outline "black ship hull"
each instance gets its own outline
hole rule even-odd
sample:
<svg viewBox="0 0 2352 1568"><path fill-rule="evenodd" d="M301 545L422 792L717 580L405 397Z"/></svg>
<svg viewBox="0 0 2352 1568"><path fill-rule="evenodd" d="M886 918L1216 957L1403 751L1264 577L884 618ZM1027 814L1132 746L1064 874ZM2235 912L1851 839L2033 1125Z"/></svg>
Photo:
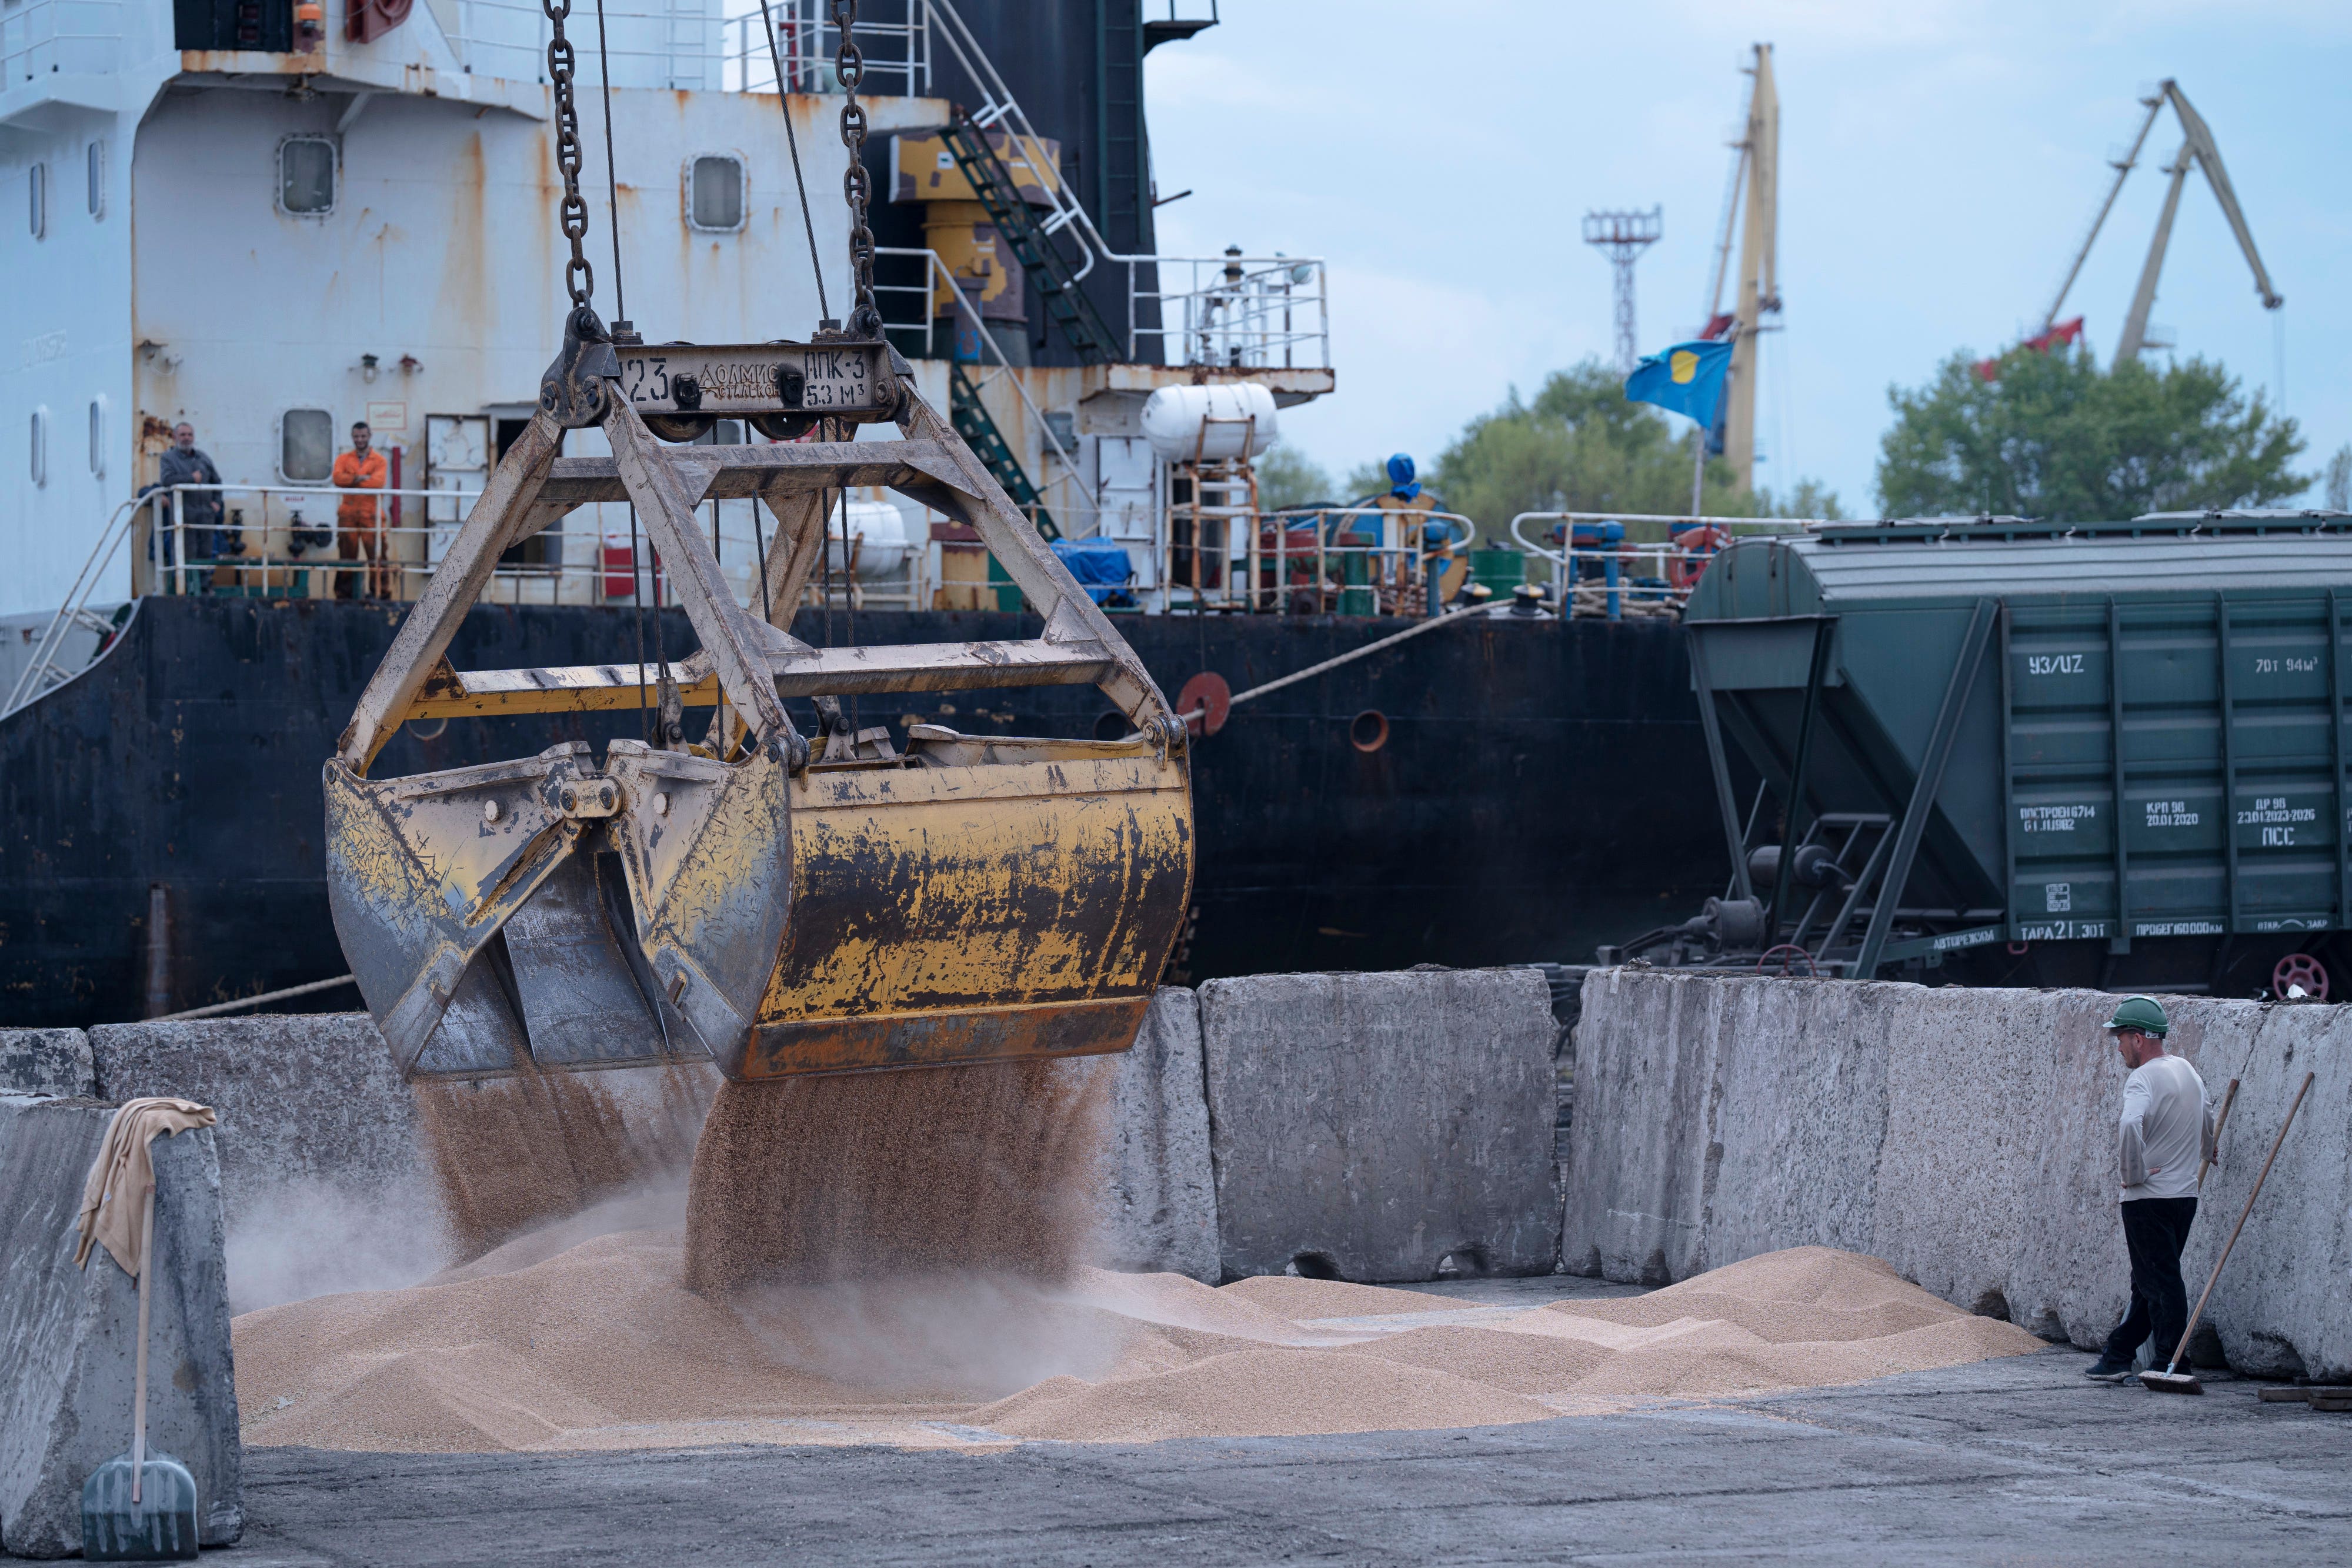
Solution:
<svg viewBox="0 0 2352 1568"><path fill-rule="evenodd" d="M1594 945L1682 917L1723 885L1724 856L1680 632L1669 624L1490 620L1439 630L1236 708L1220 733L1195 742L1193 781L1199 847L1193 920L1168 978L1180 983L1251 973L1589 959ZM320 767L404 613L399 607L161 597L142 601L114 647L74 680L0 725L0 1026L84 1026L224 1001L344 973L323 888ZM1171 697L1195 672L1214 670L1237 692L1373 641L1402 623L1333 618L1131 616L1119 626ZM460 668L564 665L635 656L636 626L627 610L499 605L474 610L451 653ZM1110 708L1092 688L1034 688L865 702L864 723L919 718L974 733L1092 735ZM448 768L639 731L626 714L452 721L432 739L404 731L376 763L379 776ZM861 611L858 641L914 642L1036 636L1034 618L980 613ZM668 614L660 638L673 659L695 646L683 615ZM293 1003L303 1009L355 1006L347 989ZM795 630L828 641L822 615L807 612Z"/></svg>

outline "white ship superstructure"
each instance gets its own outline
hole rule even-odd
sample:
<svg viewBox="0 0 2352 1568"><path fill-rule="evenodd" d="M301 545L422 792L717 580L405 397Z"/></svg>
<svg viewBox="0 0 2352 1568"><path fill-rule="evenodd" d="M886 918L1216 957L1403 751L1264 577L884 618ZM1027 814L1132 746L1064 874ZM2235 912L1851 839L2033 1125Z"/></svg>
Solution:
<svg viewBox="0 0 2352 1568"><path fill-rule="evenodd" d="M393 546L410 598L530 399L556 347L566 302L544 16L517 0L0 0L0 612L7 686L61 602L106 606L151 591L222 591L317 598L334 591L333 497L316 495L360 419L391 463ZM823 315L760 17L723 16L720 0L606 0L601 56L593 5L572 14L596 305L656 342L751 341L806 333ZM1139 420L1149 393L1172 382L1259 380L1284 404L1328 391L1319 263L1112 257L1088 223L1062 242L1124 280L1116 363L1028 368L1019 331L971 333L984 286L964 258L886 247L883 310L935 405L950 407L951 341L981 343L966 381L1066 534L1106 533L1129 542L1139 589L1162 605L1169 464L1152 458ZM808 207L835 316L848 295L840 104L826 62L837 40L810 0L774 4ZM124 517L183 421L220 469L248 569L175 568L173 542ZM943 46L979 48L948 7L918 0L870 33L865 100L876 144L950 121L931 78ZM600 603L630 596L626 515L613 508L521 547L491 595L496 601ZM909 517L903 549L875 523L876 560L909 556L896 602L934 604L959 569ZM749 503L720 510L721 561L748 594L755 547ZM1245 322L1238 300L1264 295L1270 277L1284 294L1281 323ZM112 519L124 540L76 590ZM983 571L963 597L993 606ZM184 47L225 38L264 47Z"/></svg>

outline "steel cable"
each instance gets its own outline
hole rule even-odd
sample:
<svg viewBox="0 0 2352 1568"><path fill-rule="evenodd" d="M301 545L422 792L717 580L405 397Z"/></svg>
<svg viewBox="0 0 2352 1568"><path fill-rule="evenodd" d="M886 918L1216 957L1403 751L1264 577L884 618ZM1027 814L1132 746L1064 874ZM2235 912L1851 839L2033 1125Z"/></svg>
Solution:
<svg viewBox="0 0 2352 1568"><path fill-rule="evenodd" d="M609 73L609 54L606 40L604 0L598 0L596 8L608 179L608 209L612 237L615 293L615 326L626 328L627 322L618 228L617 193Z"/></svg>
<svg viewBox="0 0 2352 1568"><path fill-rule="evenodd" d="M768 36L768 43L776 77L781 110L784 120L791 161L809 247L813 273L819 297L821 319L831 321L818 248L790 109L789 95L768 0L761 0L761 11Z"/></svg>

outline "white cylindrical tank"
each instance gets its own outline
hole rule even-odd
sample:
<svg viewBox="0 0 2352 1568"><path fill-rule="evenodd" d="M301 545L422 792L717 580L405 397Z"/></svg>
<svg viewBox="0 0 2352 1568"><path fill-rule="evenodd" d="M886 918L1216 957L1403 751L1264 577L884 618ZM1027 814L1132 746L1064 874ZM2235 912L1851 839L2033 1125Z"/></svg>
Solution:
<svg viewBox="0 0 2352 1568"><path fill-rule="evenodd" d="M905 564L911 544L905 515L889 502L851 499L844 505L837 503L829 521L829 551L833 572L845 574L848 569L848 540L856 542L856 578L867 581L892 576Z"/></svg>
<svg viewBox="0 0 2352 1568"><path fill-rule="evenodd" d="M1141 428L1154 453L1165 461L1221 460L1262 455L1275 444L1278 433L1276 403L1268 389L1255 383L1161 387L1150 395L1141 412Z"/></svg>

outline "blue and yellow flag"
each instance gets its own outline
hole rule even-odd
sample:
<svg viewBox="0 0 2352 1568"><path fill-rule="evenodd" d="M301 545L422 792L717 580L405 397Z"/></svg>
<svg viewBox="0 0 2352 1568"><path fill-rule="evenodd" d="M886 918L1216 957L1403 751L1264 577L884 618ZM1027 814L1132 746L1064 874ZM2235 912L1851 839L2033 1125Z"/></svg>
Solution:
<svg viewBox="0 0 2352 1568"><path fill-rule="evenodd" d="M1628 400L1648 403L1693 418L1704 428L1713 426L1733 351L1729 342L1694 341L1673 345L1663 354L1643 357L1624 383Z"/></svg>

